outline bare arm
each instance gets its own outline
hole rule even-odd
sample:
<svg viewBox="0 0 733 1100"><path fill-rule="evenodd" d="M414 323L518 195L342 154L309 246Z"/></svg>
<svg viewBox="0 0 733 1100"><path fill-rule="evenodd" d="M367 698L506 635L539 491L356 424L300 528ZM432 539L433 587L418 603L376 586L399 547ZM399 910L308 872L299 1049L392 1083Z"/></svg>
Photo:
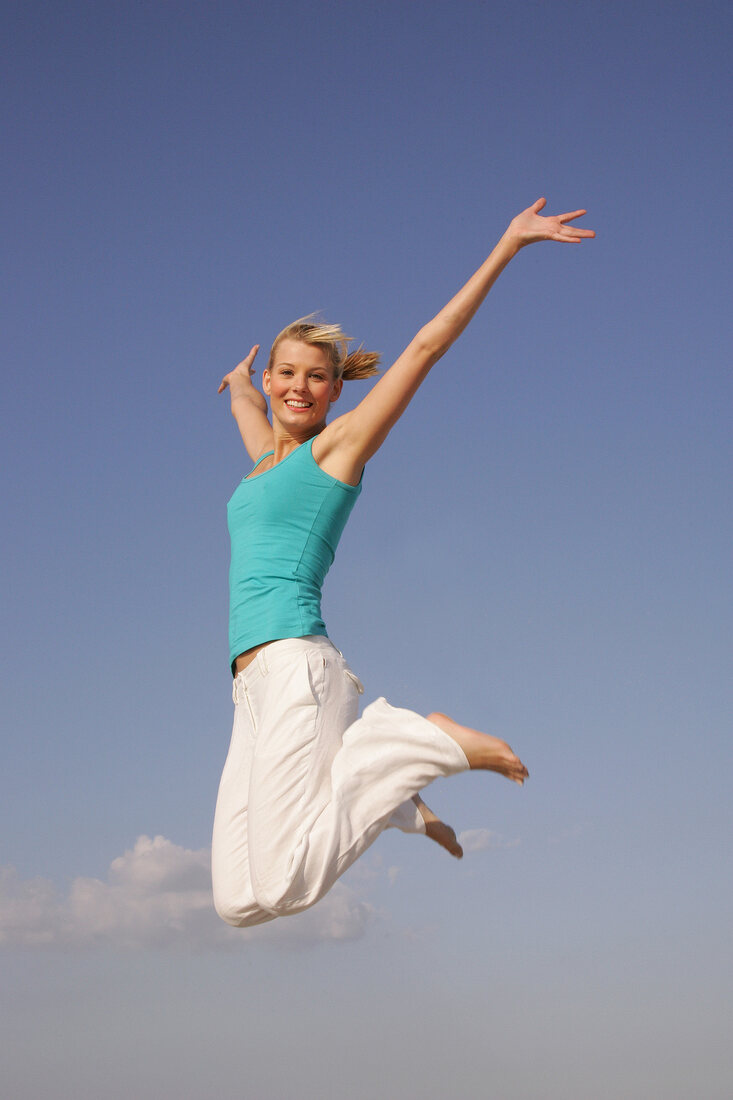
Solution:
<svg viewBox="0 0 733 1100"><path fill-rule="evenodd" d="M595 235L594 231L574 228L567 223L585 213L583 209L552 217L543 217L539 213L545 205L545 199L540 199L514 219L485 262L442 310L420 330L405 350L356 408L332 423L332 440L323 439L323 454L329 471L350 481L357 479L364 464L378 449L407 406L431 368L444 354L470 322L504 268L523 246L542 240L576 243Z"/></svg>
<svg viewBox="0 0 733 1100"><path fill-rule="evenodd" d="M253 363L260 345L255 345L245 359L232 371L223 377L218 390L219 395L229 387L231 402L231 411L236 421L246 448L254 462L265 452L273 447L273 431L267 416L267 403L262 393L253 386L252 377L254 373Z"/></svg>

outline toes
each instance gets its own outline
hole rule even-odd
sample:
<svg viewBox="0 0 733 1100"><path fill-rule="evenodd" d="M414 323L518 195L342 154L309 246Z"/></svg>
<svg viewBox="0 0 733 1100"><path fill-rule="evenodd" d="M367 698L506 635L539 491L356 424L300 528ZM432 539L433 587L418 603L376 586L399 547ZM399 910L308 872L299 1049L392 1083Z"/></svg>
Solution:
<svg viewBox="0 0 733 1100"><path fill-rule="evenodd" d="M441 846L453 856L459 859L463 857L463 850L461 846L458 842L454 831L451 827L437 819L427 824L426 832L427 836Z"/></svg>
<svg viewBox="0 0 733 1100"><path fill-rule="evenodd" d="M458 859L463 858L463 849L453 834L453 838L448 839L443 843L443 847L453 856Z"/></svg>

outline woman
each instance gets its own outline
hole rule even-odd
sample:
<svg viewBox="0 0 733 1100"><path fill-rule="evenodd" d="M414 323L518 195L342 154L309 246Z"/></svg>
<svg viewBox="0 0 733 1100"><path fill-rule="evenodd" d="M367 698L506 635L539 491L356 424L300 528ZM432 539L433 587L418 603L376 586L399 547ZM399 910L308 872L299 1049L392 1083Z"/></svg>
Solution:
<svg viewBox="0 0 733 1100"><path fill-rule="evenodd" d="M438 820L416 793L435 778L470 769L490 769L522 785L529 772L507 744L435 712L425 718L378 700L356 717L361 684L327 637L320 611L320 589L342 531L361 488L364 467L404 411L423 379L470 321L503 269L523 246L543 239L575 244L595 233L568 225L585 210L544 218L544 198L515 217L487 260L459 292L416 337L355 409L326 424L329 407L338 399L345 379L375 374L378 356L361 350L347 355L347 339L338 327L301 320L283 330L274 343L262 380L273 420L269 423L266 400L250 382L258 346L221 382L219 393L229 387L232 411L255 467L234 492L228 511L232 541L230 639L235 708L233 735L217 799L212 850L214 897L218 914L231 925L249 926L302 910L317 902L386 826L428 835L457 857L463 855L451 828Z"/></svg>

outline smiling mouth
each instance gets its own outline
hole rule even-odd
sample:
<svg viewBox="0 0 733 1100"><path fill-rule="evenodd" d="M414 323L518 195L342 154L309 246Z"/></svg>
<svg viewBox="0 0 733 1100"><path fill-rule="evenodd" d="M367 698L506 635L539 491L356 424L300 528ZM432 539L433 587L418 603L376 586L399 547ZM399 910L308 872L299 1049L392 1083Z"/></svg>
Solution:
<svg viewBox="0 0 733 1100"><path fill-rule="evenodd" d="M311 407L311 403L293 400L286 400L285 403L288 407L296 409L307 409Z"/></svg>

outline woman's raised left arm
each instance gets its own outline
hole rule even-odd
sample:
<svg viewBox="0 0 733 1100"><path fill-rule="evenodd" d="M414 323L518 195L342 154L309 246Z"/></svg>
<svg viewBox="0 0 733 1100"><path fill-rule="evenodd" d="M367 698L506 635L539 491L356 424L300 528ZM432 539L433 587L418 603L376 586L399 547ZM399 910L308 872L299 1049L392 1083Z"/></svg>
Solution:
<svg viewBox="0 0 733 1100"><path fill-rule="evenodd" d="M364 464L377 451L432 367L450 347L472 319L500 274L520 249L531 243L545 240L566 243L576 243L596 235L593 231L570 226L570 222L584 214L584 210L548 217L539 214L547 201L543 197L514 218L486 261L439 313L418 332L406 349L355 409L332 423L333 436L330 442L328 466L333 467L335 458L342 471L357 477Z"/></svg>

